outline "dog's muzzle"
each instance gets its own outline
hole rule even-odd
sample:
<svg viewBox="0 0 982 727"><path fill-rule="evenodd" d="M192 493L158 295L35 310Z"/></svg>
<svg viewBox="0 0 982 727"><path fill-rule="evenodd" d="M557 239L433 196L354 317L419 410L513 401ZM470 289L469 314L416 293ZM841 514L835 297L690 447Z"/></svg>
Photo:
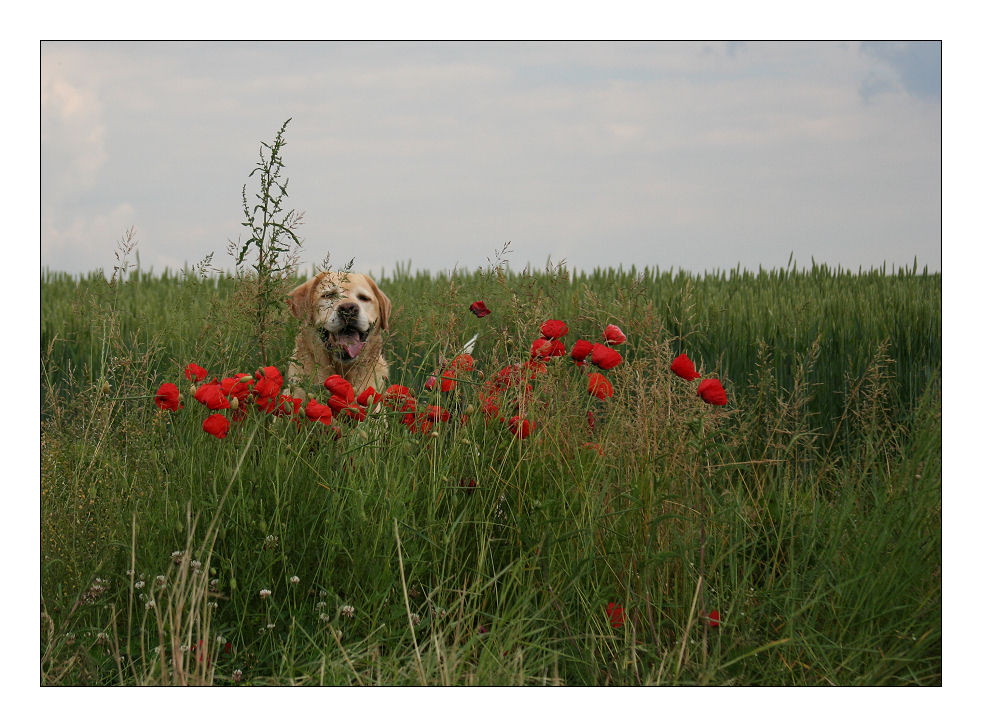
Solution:
<svg viewBox="0 0 982 727"><path fill-rule="evenodd" d="M370 326L366 331L361 331L351 324L339 330L334 332L323 329L319 331L321 339L327 349L335 351L339 359L343 361L355 360L365 346L374 326Z"/></svg>

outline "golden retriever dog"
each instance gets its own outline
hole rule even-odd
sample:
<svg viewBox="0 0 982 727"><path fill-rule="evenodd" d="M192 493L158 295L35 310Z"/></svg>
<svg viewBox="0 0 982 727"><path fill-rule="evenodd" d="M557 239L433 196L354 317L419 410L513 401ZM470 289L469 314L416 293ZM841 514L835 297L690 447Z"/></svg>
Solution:
<svg viewBox="0 0 982 727"><path fill-rule="evenodd" d="M321 386L327 377L337 374L348 380L357 393L369 386L384 393L389 372L388 366L383 356L381 332L388 329L392 303L369 276L356 273L322 272L295 288L289 295L290 310L302 323L295 342L295 350L288 368L287 377L294 397L307 398L302 386Z"/></svg>

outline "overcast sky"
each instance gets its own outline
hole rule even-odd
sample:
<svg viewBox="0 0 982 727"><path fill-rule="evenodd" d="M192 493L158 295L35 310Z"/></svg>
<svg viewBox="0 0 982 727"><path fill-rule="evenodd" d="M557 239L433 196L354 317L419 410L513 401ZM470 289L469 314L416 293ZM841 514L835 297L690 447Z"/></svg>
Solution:
<svg viewBox="0 0 982 727"><path fill-rule="evenodd" d="M241 189L258 158L259 147L290 117L285 155L291 206L305 212L304 262L355 260L355 269L377 273L411 261L414 270L475 269L510 241L512 268L543 267L549 259L581 270L621 264L702 271L784 266L792 253L800 266L814 260L851 268L918 264L941 270L941 49L939 43L347 43L42 43L41 50L41 265L76 273L112 266L117 241L134 226L143 268L180 268L215 252L214 265L233 268L225 246L242 233Z"/></svg>

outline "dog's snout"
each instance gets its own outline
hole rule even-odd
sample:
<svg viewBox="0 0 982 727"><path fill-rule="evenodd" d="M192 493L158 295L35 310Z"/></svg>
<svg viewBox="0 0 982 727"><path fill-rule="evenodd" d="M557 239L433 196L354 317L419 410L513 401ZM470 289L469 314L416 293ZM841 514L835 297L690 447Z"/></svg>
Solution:
<svg viewBox="0 0 982 727"><path fill-rule="evenodd" d="M337 308L338 315L345 318L354 318L358 316L359 312L359 308L357 303L348 301L350 302L344 302L338 305Z"/></svg>

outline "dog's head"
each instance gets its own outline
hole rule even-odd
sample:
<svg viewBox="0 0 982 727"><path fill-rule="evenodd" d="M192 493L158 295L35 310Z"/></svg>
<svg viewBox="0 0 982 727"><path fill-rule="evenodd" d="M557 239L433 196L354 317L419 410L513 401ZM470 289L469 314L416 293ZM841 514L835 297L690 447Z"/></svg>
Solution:
<svg viewBox="0 0 982 727"><path fill-rule="evenodd" d="M359 356L372 334L387 329L392 303L369 276L356 273L322 272L293 290L289 295L290 311L319 337L329 355L344 363L350 363Z"/></svg>

